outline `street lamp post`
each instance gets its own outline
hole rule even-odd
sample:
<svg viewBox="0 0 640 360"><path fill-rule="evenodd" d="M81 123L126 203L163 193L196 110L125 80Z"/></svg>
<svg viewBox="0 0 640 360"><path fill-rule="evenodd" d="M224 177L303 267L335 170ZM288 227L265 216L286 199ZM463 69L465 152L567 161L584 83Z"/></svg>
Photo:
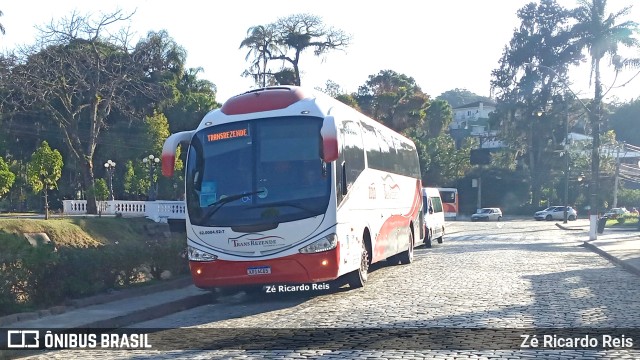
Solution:
<svg viewBox="0 0 640 360"><path fill-rule="evenodd" d="M149 189L148 194L149 201L155 201L157 196L156 192L154 188L155 182L154 176L156 168L160 161L161 160L153 155L149 155L142 159L143 163L148 164L149 168L149 175L150 185Z"/></svg>
<svg viewBox="0 0 640 360"><path fill-rule="evenodd" d="M565 178L564 201L564 206L563 223L566 224L568 220L568 203L569 181L570 160L569 157L569 142L568 111L568 105L565 98L564 104L565 110L564 118L565 138L564 148L565 166Z"/></svg>
<svg viewBox="0 0 640 360"><path fill-rule="evenodd" d="M109 198L112 202L114 200L113 183L113 177L115 169L116 163L111 160L107 160L107 161L104 165L106 172L108 176L109 196Z"/></svg>
<svg viewBox="0 0 640 360"><path fill-rule="evenodd" d="M590 193L590 214L589 218L590 222L589 235L589 240L597 240L597 223L598 219L597 202L597 189L599 173L599 149L600 141L599 136L600 104L596 104L596 111L594 112L585 104L581 100L571 88L567 85L559 74L553 69L547 66L538 64L525 63L524 65L529 68L538 67L546 69L552 72L557 77L564 88L569 91L572 95L581 105L589 115L592 125L592 139L592 157L591 155L592 170L591 183L589 187Z"/></svg>

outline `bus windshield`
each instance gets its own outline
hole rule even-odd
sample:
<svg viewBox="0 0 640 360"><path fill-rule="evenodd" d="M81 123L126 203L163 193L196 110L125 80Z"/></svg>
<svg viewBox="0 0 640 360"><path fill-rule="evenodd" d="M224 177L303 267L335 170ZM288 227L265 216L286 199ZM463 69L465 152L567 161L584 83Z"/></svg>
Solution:
<svg viewBox="0 0 640 360"><path fill-rule="evenodd" d="M454 191L447 191L441 190L440 193L441 198L443 203L452 203L452 204L456 202L456 192Z"/></svg>
<svg viewBox="0 0 640 360"><path fill-rule="evenodd" d="M321 135L322 118L300 117L280 117L231 123L209 127L198 132L191 142L187 159L186 177L188 213L192 224L204 226L232 226L274 224L320 215L326 211L330 195L330 168L320 159Z"/></svg>

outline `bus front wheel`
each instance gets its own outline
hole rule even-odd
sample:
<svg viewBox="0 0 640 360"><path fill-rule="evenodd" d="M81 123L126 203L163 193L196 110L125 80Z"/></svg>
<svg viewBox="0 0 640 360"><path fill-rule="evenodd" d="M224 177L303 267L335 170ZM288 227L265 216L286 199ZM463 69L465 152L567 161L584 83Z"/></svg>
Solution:
<svg viewBox="0 0 640 360"><path fill-rule="evenodd" d="M348 283L351 288L360 288L364 286L367 280L368 276L369 261L369 257L365 243L364 238L362 244L362 249L360 265L359 269L349 273L348 278Z"/></svg>

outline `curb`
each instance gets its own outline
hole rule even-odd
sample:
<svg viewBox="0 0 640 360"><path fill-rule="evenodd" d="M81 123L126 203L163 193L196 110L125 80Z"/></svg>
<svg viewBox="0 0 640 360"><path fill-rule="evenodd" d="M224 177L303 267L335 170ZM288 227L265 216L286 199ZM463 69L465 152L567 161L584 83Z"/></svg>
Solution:
<svg viewBox="0 0 640 360"><path fill-rule="evenodd" d="M65 302L65 305L59 305L44 309L31 312L17 313L0 317L0 327L5 327L14 323L26 320L31 320L53 315L61 314L75 309L85 307L102 304L133 297L170 290L186 287L192 285L192 279L190 275L181 277L171 280L167 280L157 284L126 289L117 290L111 293L101 294L79 299L72 299Z"/></svg>
<svg viewBox="0 0 640 360"><path fill-rule="evenodd" d="M594 245L586 241L584 241L582 246L598 254L611 262L616 265L620 266L627 271L635 275L640 276L640 269L637 268L626 263L622 260L606 252Z"/></svg>
<svg viewBox="0 0 640 360"><path fill-rule="evenodd" d="M214 297L210 292L186 297L175 301L157 305L141 310L136 311L120 316L109 319L102 320L89 323L78 326L75 328L119 328L165 316L171 314L214 302Z"/></svg>

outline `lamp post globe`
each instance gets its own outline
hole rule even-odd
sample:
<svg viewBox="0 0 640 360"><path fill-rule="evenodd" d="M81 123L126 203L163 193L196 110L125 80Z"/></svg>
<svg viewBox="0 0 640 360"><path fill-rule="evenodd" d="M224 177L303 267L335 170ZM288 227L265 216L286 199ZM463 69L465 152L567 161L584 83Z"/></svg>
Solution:
<svg viewBox="0 0 640 360"><path fill-rule="evenodd" d="M109 198L109 200L114 200L113 183L113 177L115 170L116 163L109 159L104 165L105 169L106 172L108 176Z"/></svg>
<svg viewBox="0 0 640 360"><path fill-rule="evenodd" d="M149 168L149 179L150 185L149 189L148 194L149 201L155 201L157 194L157 184L155 180L155 170L158 165L161 159L151 154L146 157L142 159L144 164L148 164Z"/></svg>

